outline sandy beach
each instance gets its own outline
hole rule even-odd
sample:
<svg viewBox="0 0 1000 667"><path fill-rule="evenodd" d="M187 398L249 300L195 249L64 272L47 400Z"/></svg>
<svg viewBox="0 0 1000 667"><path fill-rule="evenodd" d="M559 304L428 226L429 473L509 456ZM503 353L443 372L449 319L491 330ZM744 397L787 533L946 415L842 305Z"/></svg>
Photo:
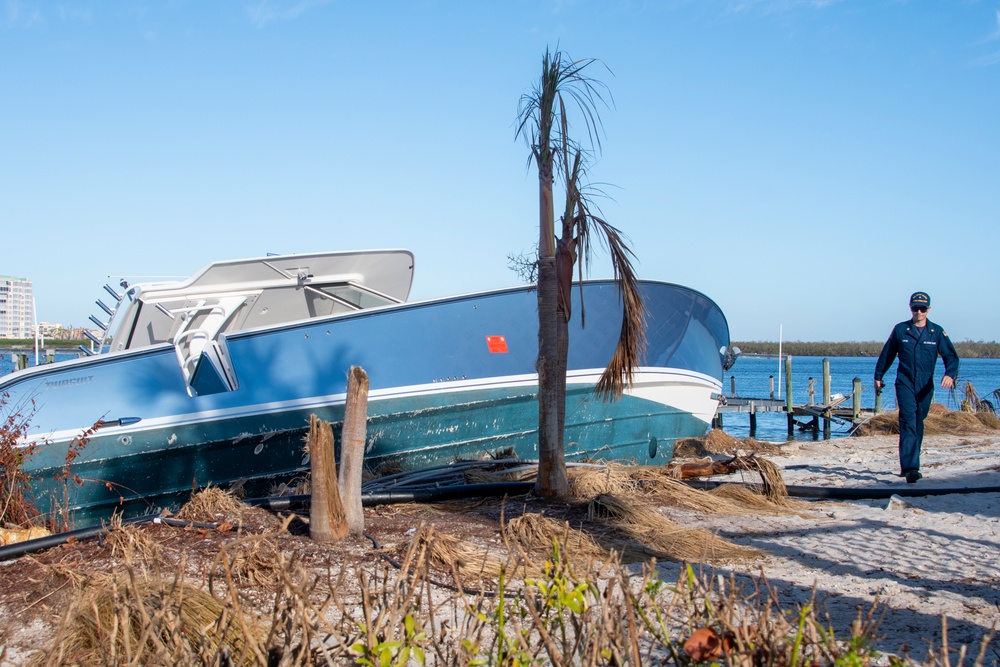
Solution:
<svg viewBox="0 0 1000 667"><path fill-rule="evenodd" d="M769 555L762 561L736 567L717 567L710 570L716 574L740 573L751 591L748 577L764 575L786 608L808 601L815 590L817 601L837 632L844 632L861 611L867 612L876 600L885 608L876 647L881 653L906 654L918 662L926 658L928 648L942 645L942 617L947 618L947 639L950 646L967 645L974 656L985 633L1000 622L1000 493L970 493L869 500L814 501L814 517L706 517L698 514L697 520L734 542L761 548ZM839 489L891 488L903 494L935 489L969 490L1000 486L1000 431L986 434L925 436L922 461L924 478L912 486L894 474L898 471L897 436L873 436L781 444L781 454L767 456L781 467L786 484ZM1000 640L994 638L987 652L986 665L1000 660ZM666 576L675 576L678 564L661 564Z"/></svg>

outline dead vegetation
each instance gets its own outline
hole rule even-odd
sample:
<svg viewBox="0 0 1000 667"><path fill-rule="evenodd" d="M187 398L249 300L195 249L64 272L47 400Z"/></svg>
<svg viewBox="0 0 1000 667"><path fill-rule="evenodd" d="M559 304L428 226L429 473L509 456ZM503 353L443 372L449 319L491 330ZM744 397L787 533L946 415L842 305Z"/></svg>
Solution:
<svg viewBox="0 0 1000 667"><path fill-rule="evenodd" d="M751 591L687 565L677 581L661 581L654 560L666 557L697 563L758 557L759 551L724 541L705 530L670 522L660 508L678 507L700 512L725 514L806 512L805 507L782 496L780 473L764 459L758 459L753 485L725 485L710 492L696 490L652 467L618 466L578 468L573 479L575 500L563 504L526 499L368 508L365 525L381 539L320 545L309 540L304 518L247 507L216 488L201 491L177 515L187 526L115 523L100 541L72 542L0 568L3 616L45 626L25 645L6 644L29 665L406 665L688 665L694 662L805 667L822 664L865 665L876 655L870 646L877 624L877 610L866 611L850 628L826 628L816 601L790 610L780 608L777 595L762 578Z"/></svg>
<svg viewBox="0 0 1000 667"><path fill-rule="evenodd" d="M1000 420L992 411L969 411L965 410L951 411L939 403L933 403L924 422L924 435L952 434L957 435L970 435L984 433L1000 429ZM877 435L890 435L899 433L898 418L898 410L877 415L858 427L856 434L860 436Z"/></svg>
<svg viewBox="0 0 1000 667"><path fill-rule="evenodd" d="M724 455L731 456L739 454L772 454L779 451L779 447L769 442L759 441L752 438L738 439L730 435L721 429L716 428L711 430L703 438L682 438L675 443L674 458L690 458L717 455Z"/></svg>

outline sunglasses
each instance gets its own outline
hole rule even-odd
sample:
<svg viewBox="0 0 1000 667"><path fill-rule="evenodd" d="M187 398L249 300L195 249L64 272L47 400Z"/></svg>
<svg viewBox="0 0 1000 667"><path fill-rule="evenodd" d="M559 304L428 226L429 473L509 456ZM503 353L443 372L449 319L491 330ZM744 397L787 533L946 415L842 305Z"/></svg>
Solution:
<svg viewBox="0 0 1000 667"><path fill-rule="evenodd" d="M923 307L911 306L911 312L917 312L926 313L928 309L927 307Z"/></svg>

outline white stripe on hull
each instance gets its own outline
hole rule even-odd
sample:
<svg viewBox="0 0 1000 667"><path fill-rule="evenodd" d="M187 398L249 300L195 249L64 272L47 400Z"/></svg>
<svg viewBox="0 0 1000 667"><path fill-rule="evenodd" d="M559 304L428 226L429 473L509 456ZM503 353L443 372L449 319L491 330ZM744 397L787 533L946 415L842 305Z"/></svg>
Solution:
<svg viewBox="0 0 1000 667"><path fill-rule="evenodd" d="M708 424L714 416L718 400L712 397L721 391L721 384L709 376L687 370L652 367L644 367L637 370L633 377L633 386L625 391L627 395L655 402L694 416ZM312 409L344 403L347 394L339 393L289 401L273 402L220 410L212 410L155 418L143 418L141 422L131 426L109 426L101 429L101 435L111 435L118 432L131 434L153 430L231 419L278 414L294 410ZM537 373L484 379L446 381L371 391L368 398L371 403L399 398L453 393L457 394L483 390L524 388L525 393L537 392ZM604 369L575 370L567 374L568 384L596 384ZM53 443L72 440L88 425L75 429L28 436L28 442L41 437Z"/></svg>

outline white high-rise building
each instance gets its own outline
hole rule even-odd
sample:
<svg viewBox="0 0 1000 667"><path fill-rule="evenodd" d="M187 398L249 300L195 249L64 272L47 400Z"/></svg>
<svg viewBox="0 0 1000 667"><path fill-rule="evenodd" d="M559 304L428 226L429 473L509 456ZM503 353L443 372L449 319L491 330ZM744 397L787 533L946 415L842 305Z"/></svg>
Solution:
<svg viewBox="0 0 1000 667"><path fill-rule="evenodd" d="M34 304L31 280L27 279L8 276L0 276L0 338L29 339L34 338Z"/></svg>

